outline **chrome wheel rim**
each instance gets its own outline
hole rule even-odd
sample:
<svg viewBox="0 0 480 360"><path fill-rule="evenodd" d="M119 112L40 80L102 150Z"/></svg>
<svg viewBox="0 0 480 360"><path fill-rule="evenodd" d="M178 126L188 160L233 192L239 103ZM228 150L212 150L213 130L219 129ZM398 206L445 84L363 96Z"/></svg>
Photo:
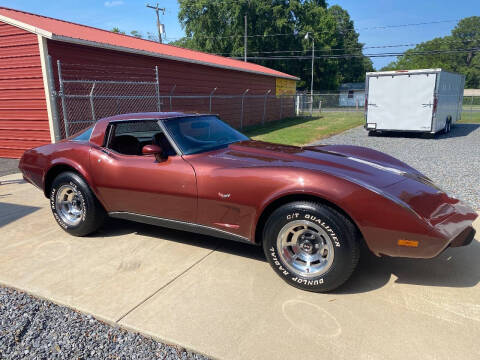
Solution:
<svg viewBox="0 0 480 360"><path fill-rule="evenodd" d="M332 265L334 258L334 248L332 240L325 230L313 222L306 220L297 220L288 223L281 229L277 238L277 247L279 256L288 269L293 272L304 277L313 277L318 276L326 272Z"/></svg>
<svg viewBox="0 0 480 360"><path fill-rule="evenodd" d="M63 185L57 190L56 201L56 209L59 216L67 225L74 226L78 225L81 221L85 210L83 204L83 203L80 199L78 191L74 187L70 185Z"/></svg>

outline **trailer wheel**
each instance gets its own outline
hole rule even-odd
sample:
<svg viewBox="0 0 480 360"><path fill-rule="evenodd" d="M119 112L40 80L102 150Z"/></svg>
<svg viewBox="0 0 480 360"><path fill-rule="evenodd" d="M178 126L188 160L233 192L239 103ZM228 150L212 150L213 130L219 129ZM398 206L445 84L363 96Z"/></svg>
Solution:
<svg viewBox="0 0 480 360"><path fill-rule="evenodd" d="M451 126L452 122L450 117L448 117L446 122L445 127L443 132L446 134L448 134L451 130Z"/></svg>

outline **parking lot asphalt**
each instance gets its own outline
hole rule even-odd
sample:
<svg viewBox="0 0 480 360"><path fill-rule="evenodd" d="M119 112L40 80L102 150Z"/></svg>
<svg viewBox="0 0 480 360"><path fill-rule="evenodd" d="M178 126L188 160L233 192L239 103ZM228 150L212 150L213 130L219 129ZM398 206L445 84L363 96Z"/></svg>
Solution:
<svg viewBox="0 0 480 360"><path fill-rule="evenodd" d="M316 359L321 358L344 359L405 359L414 358L451 359L479 359L478 339L480 335L480 236L467 247L448 249L437 258L427 260L363 257L352 278L337 291L327 294L308 293L289 286L276 275L265 260L261 248L198 235L121 221L111 221L96 234L83 238L71 237L58 226L51 215L48 201L39 190L21 180L21 176L17 174L0 178L0 283L84 312L113 325L136 331L167 343L175 344L215 358L230 359Z"/></svg>
<svg viewBox="0 0 480 360"><path fill-rule="evenodd" d="M480 124L465 124L461 123L455 125L449 134L438 134L433 140L414 133L389 133L376 136L369 136L366 130L362 126L352 129L335 136L315 142L314 144L345 144L369 147L389 154L403 161L422 172L448 193L467 202L476 209L480 209Z"/></svg>

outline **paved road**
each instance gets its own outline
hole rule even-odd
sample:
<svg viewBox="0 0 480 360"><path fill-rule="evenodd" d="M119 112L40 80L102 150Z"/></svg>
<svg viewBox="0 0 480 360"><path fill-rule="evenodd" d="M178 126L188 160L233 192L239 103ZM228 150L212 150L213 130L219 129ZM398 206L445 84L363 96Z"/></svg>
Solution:
<svg viewBox="0 0 480 360"><path fill-rule="evenodd" d="M434 139L428 139L418 135L393 133L386 135L370 137L362 127L358 127L327 139L320 140L316 143L331 144L346 144L370 147L389 154L403 161L419 170L436 182L441 188L472 205L475 209L480 209L480 124L456 124L449 135L441 134Z"/></svg>
<svg viewBox="0 0 480 360"><path fill-rule="evenodd" d="M480 333L480 242L477 238L469 247L449 249L434 260L422 260L363 257L353 277L337 291L329 294L308 293L289 286L276 275L265 260L260 248L187 233L115 220L92 237L80 238L70 236L57 226L51 214L48 202L38 190L22 181L18 174L0 178L0 284L17 288L92 315L103 321L148 335L167 343L174 344L217 358L228 359L402 359L430 358L441 359L480 359ZM65 337L65 327L58 326L60 333L42 337L52 346ZM95 334L106 335L115 331L95 329ZM23 321L29 320L28 306L24 305ZM99 347L95 356L106 358L104 350ZM44 328L51 330L55 328L45 323ZM33 329L38 325L33 318ZM152 349L161 347L152 344Z"/></svg>

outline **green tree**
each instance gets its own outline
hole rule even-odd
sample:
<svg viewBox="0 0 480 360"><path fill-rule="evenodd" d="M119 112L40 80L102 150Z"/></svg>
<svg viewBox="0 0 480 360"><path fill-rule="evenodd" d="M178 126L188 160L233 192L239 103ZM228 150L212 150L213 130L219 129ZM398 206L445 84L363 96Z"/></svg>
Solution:
<svg viewBox="0 0 480 360"><path fill-rule="evenodd" d="M136 30L132 30L131 32L130 30L130 35L135 37L138 38L143 38L143 36L140 32Z"/></svg>
<svg viewBox="0 0 480 360"><path fill-rule="evenodd" d="M130 31L130 36L132 36L138 38L143 38L143 34L137 30L134 30ZM122 35L126 35L125 31L120 30L118 27L114 27L111 31L115 33L122 34ZM147 33L149 40L150 38L150 33Z"/></svg>
<svg viewBox="0 0 480 360"><path fill-rule="evenodd" d="M470 88L480 88L480 55L478 51L480 48L480 16L474 16L460 20L449 36L435 38L417 45L416 47L407 51L395 61L386 66L381 70L415 69L424 68L441 68L445 70L457 72L466 75L466 80L465 87ZM438 51L449 51L444 53L434 53ZM478 49L474 50L464 51L464 49Z"/></svg>
<svg viewBox="0 0 480 360"><path fill-rule="evenodd" d="M125 32L120 30L118 27L114 27L111 31L114 33L116 33L120 34L125 35Z"/></svg>
<svg viewBox="0 0 480 360"><path fill-rule="evenodd" d="M179 18L187 36L171 44L226 56L242 57L244 52L244 15L247 15L247 31L249 35L247 42L248 56L263 58L275 56L311 56L312 43L310 39L303 39L307 31L315 40L315 56L352 54L361 55L346 59L341 57L337 58L315 58L314 76L314 88L318 90L336 90L341 82L354 81L363 81L366 70L372 70L371 62L362 56L362 44L358 42L358 35L347 12L338 6L328 7L325 0L274 0L270 1L260 0L179 0L180 9ZM311 64L309 59L252 59L251 61L300 77L299 88L309 88ZM286 34L282 36L271 36L274 34Z"/></svg>

